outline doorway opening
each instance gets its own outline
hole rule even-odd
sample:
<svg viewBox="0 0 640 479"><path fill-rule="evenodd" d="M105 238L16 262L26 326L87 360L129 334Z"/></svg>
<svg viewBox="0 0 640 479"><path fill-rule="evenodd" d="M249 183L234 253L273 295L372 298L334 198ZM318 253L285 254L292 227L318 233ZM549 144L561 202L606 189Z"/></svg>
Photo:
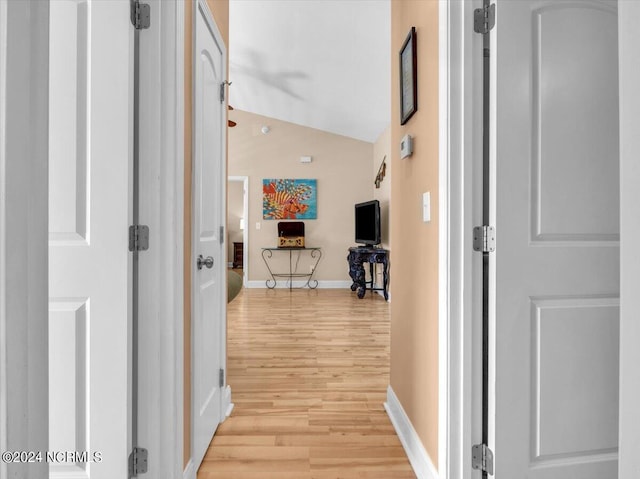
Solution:
<svg viewBox="0 0 640 479"><path fill-rule="evenodd" d="M248 176L229 176L227 187L227 246L228 261L227 266L241 276L243 287L247 286L248 271L249 267L248 256L249 245L248 224L249 215L248 208Z"/></svg>

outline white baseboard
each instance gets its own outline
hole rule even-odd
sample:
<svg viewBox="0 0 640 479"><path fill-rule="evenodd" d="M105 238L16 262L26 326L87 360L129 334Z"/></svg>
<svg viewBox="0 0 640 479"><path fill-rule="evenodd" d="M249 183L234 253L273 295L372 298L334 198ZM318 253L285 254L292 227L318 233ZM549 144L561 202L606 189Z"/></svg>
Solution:
<svg viewBox="0 0 640 479"><path fill-rule="evenodd" d="M183 479L196 479L196 472L197 472L193 462L192 459L190 459L184 471L183 475Z"/></svg>
<svg viewBox="0 0 640 479"><path fill-rule="evenodd" d="M347 281L318 280L318 289L347 289L351 287L352 281ZM257 288L266 289L266 285L265 280L253 280L247 281L246 288ZM285 280L277 281L276 288L279 289L289 289L289 283ZM293 288L301 288L306 285L306 281L293 281Z"/></svg>
<svg viewBox="0 0 640 479"><path fill-rule="evenodd" d="M229 417L235 405L231 401L231 389L228 384L223 390L222 395L222 410L225 411L222 419L222 423L228 417Z"/></svg>
<svg viewBox="0 0 640 479"><path fill-rule="evenodd" d="M418 479L439 479L438 473L412 424L398 399L390 385L387 390L387 401L384 406L409 459L412 467Z"/></svg>

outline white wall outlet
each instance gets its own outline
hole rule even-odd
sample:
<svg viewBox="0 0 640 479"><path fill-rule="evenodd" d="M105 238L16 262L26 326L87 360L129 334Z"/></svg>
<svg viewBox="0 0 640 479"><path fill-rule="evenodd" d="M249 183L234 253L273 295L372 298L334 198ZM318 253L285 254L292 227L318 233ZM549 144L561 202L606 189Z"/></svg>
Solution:
<svg viewBox="0 0 640 479"><path fill-rule="evenodd" d="M260 222L256 222L256 230L260 230L261 228L261 224Z"/></svg>
<svg viewBox="0 0 640 479"><path fill-rule="evenodd" d="M427 223L430 222L430 192L427 192L423 193L423 222Z"/></svg>
<svg viewBox="0 0 640 479"><path fill-rule="evenodd" d="M301 156L300 158L300 162L303 163L311 163L312 161L312 157L310 156Z"/></svg>

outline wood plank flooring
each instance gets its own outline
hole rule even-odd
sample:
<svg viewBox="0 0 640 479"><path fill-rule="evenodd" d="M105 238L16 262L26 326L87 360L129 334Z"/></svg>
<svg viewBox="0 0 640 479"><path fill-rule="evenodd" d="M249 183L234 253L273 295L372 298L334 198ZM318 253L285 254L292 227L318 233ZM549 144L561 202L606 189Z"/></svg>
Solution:
<svg viewBox="0 0 640 479"><path fill-rule="evenodd" d="M403 479L415 476L383 406L389 381L389 305L377 294L360 300L348 290L282 290L245 289L228 306L228 381L232 389L233 413L218 429L197 475L197 479Z"/></svg>

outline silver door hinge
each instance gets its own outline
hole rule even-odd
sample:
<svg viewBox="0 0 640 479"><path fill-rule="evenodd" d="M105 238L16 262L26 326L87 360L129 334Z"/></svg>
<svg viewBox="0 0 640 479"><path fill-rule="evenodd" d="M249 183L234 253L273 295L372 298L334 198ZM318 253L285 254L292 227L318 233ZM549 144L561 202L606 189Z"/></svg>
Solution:
<svg viewBox="0 0 640 479"><path fill-rule="evenodd" d="M129 477L135 477L139 474L147 473L148 469L148 450L143 448L138 447L134 447L129 457Z"/></svg>
<svg viewBox="0 0 640 479"><path fill-rule="evenodd" d="M487 445L483 444L478 444L472 446L472 465L473 469L480 470L489 474L489 475L493 475L493 453Z"/></svg>
<svg viewBox="0 0 640 479"><path fill-rule="evenodd" d="M129 251L145 251L149 249L149 227L145 225L131 225L129 228Z"/></svg>
<svg viewBox="0 0 640 479"><path fill-rule="evenodd" d="M476 33L485 34L489 33L495 25L495 16L496 8L495 4L491 4L482 8L479 8L474 11L474 30Z"/></svg>
<svg viewBox="0 0 640 479"><path fill-rule="evenodd" d="M474 227L473 232L473 247L474 251L482 252L485 253L494 252L496 248L496 241L495 228L491 226L486 226L482 226Z"/></svg>
<svg viewBox="0 0 640 479"><path fill-rule="evenodd" d="M225 228L224 226L220 226L220 244L224 244L224 234Z"/></svg>
<svg viewBox="0 0 640 479"><path fill-rule="evenodd" d="M225 99L225 85L229 85L229 86L233 83L226 80L220 84L220 102L223 103L224 103Z"/></svg>
<svg viewBox="0 0 640 479"><path fill-rule="evenodd" d="M221 389L224 385L224 369L221 368L219 371L219 386Z"/></svg>
<svg viewBox="0 0 640 479"><path fill-rule="evenodd" d="M136 30L144 29L148 29L150 26L150 5L148 4L142 3L137 0L131 0L131 21Z"/></svg>

